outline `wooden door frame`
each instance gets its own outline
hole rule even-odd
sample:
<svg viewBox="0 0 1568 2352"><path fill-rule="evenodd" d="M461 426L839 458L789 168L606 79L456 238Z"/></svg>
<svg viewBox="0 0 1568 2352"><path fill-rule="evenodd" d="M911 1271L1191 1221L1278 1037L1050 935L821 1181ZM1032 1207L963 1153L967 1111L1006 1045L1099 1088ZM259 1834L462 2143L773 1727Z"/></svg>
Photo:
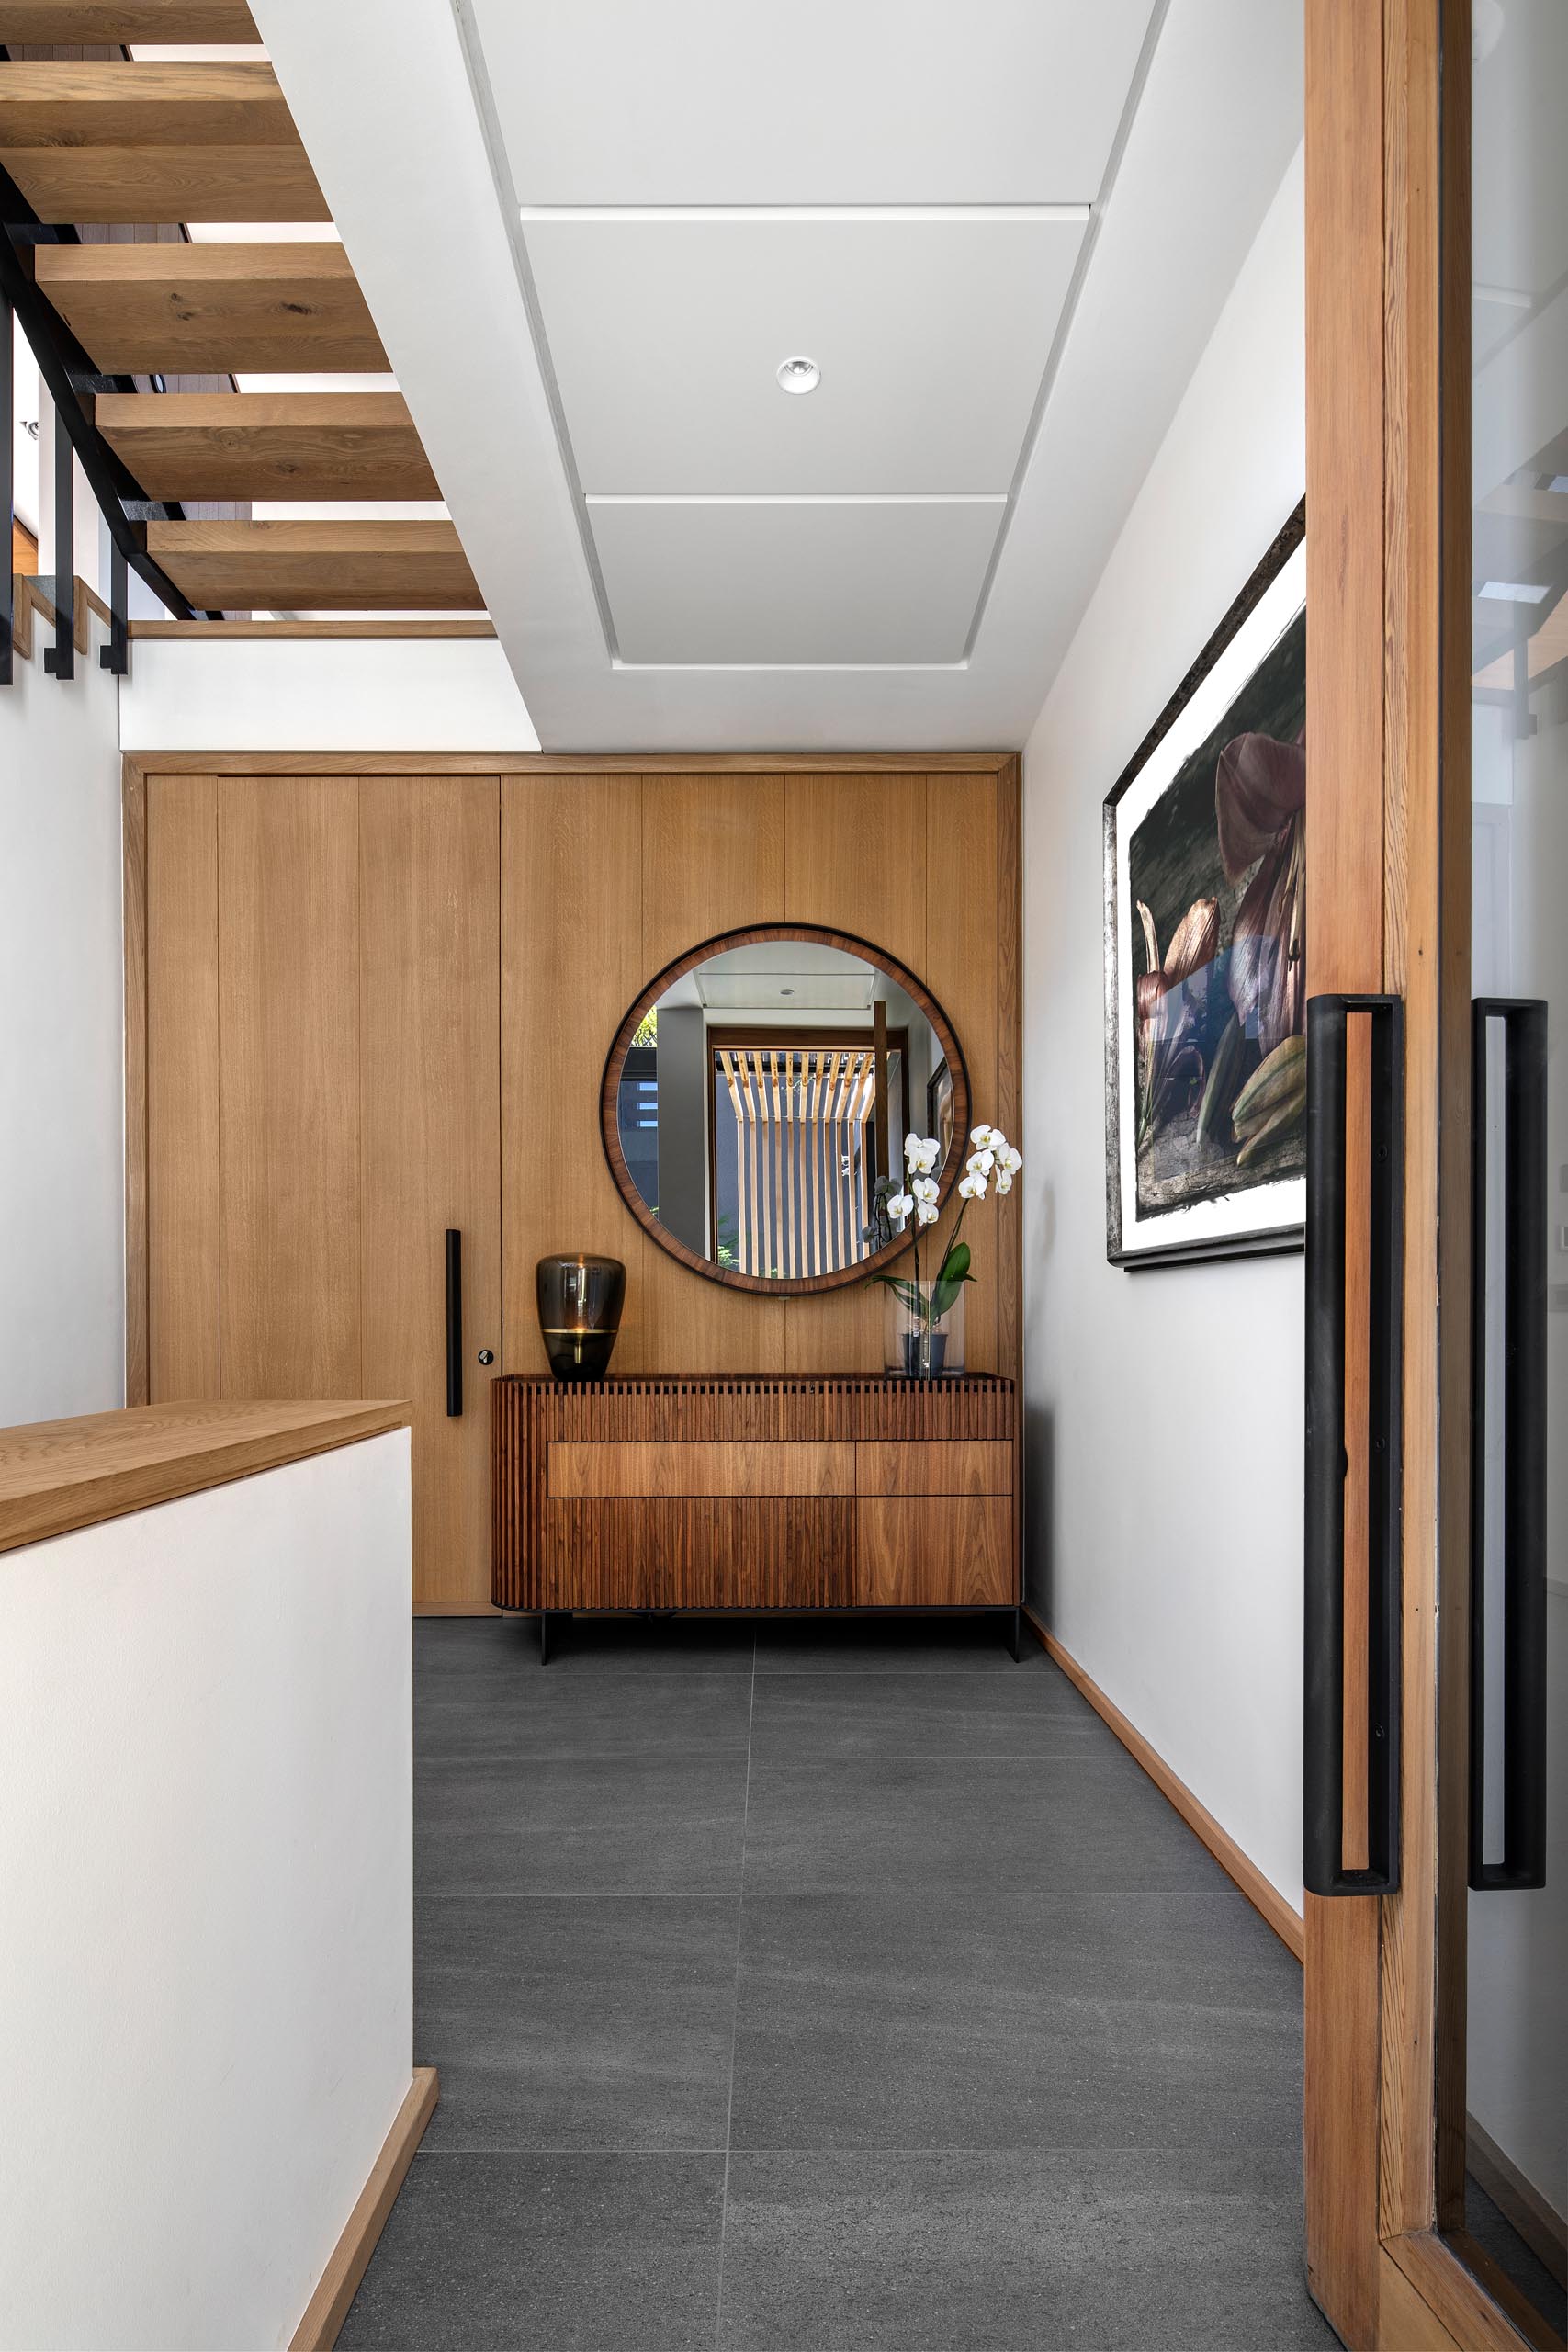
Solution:
<svg viewBox="0 0 1568 2352"><path fill-rule="evenodd" d="M1465 1858L1460 1840L1438 1851L1438 1785L1463 1789L1467 1750L1469 1346L1469 1263L1470 739L1469 0L1306 0L1307 464L1310 965L1313 991L1394 992L1405 1000L1402 1846L1398 1891L1385 1897L1305 1898L1307 2235L1311 2291L1353 2352L1509 2352L1540 2340L1522 2299L1462 2233ZM1450 1302L1438 1345L1438 1297Z"/></svg>

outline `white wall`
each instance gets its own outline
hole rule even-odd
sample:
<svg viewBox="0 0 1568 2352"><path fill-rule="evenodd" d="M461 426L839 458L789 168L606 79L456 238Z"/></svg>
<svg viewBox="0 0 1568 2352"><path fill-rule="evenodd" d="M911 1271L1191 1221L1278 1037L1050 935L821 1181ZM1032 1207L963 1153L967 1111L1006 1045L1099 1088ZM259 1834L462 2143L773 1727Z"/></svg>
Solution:
<svg viewBox="0 0 1568 2352"><path fill-rule="evenodd" d="M1128 1274L1105 1261L1100 819L1104 797L1302 493L1304 480L1303 216L1300 154L1285 177L1137 499L1026 746L1024 763L1025 1322L1029 1584L1038 1608L1067 1649L1292 1904L1301 1904L1303 1264L1300 1256Z"/></svg>
<svg viewBox="0 0 1568 2352"><path fill-rule="evenodd" d="M42 655L53 631L38 626L31 662L17 660L13 684L0 688L0 1426L112 1408L123 1402L124 1321L123 1091L120 799L116 681L97 667L98 637L69 682L45 674Z"/></svg>
<svg viewBox="0 0 1568 2352"><path fill-rule="evenodd" d="M177 638L133 640L130 674L121 692L121 738L126 751L534 751L539 741L500 644L495 639L239 639L225 643Z"/></svg>
<svg viewBox="0 0 1568 2352"><path fill-rule="evenodd" d="M0 1556L0 2005L8 2049L0 2165L0 2345L8 2352L270 2352L288 2344L412 2083L412 1785L409 1436L402 1430Z"/></svg>

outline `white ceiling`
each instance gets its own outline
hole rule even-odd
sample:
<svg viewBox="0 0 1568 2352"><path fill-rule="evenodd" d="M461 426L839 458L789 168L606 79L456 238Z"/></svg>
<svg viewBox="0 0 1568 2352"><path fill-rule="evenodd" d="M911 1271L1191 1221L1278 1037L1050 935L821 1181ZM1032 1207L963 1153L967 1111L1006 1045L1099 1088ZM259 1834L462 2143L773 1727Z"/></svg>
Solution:
<svg viewBox="0 0 1568 2352"><path fill-rule="evenodd" d="M787 12L699 0L381 0L372 46L356 14L306 0L255 0L255 14L545 747L566 750L1003 747L1021 741L1240 261L1301 136L1300 0L796 0ZM805 399L781 392L773 371L795 352L819 362L821 385Z"/></svg>
<svg viewBox="0 0 1568 2352"><path fill-rule="evenodd" d="M697 215L528 216L522 228L579 477L587 493L1005 493L1010 487L1084 234L1087 209L1077 217L945 217L790 220ZM814 356L824 372L815 392L789 397L776 382L778 362L796 353Z"/></svg>
<svg viewBox="0 0 1568 2352"><path fill-rule="evenodd" d="M1098 189L1149 19L1152 0L795 0L786 7L720 0L466 0L459 11L477 31L519 200L548 206L993 204L1083 200Z"/></svg>

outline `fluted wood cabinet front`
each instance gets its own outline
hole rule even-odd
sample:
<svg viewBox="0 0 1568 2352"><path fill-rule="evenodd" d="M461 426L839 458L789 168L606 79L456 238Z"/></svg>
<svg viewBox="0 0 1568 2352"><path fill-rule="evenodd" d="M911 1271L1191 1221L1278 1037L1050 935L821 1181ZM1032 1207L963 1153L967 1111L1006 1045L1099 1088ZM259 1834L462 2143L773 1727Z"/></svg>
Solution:
<svg viewBox="0 0 1568 2352"><path fill-rule="evenodd" d="M564 1385L544 1378L504 1378L492 1385L494 1600L521 1610L707 1608L1014 1607L1020 1593L1013 1492L1013 1383L985 1375L928 1382L826 1377L649 1379Z"/></svg>

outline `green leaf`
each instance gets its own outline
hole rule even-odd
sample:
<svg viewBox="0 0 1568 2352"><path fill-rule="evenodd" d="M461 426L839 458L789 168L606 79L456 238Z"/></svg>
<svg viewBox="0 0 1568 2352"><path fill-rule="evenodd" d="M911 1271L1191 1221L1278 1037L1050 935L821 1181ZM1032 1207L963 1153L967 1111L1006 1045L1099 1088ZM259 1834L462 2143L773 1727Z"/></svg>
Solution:
<svg viewBox="0 0 1568 2352"><path fill-rule="evenodd" d="M971 1251L968 1244L956 1240L947 1252L939 1272L939 1283L959 1283L970 1279Z"/></svg>

